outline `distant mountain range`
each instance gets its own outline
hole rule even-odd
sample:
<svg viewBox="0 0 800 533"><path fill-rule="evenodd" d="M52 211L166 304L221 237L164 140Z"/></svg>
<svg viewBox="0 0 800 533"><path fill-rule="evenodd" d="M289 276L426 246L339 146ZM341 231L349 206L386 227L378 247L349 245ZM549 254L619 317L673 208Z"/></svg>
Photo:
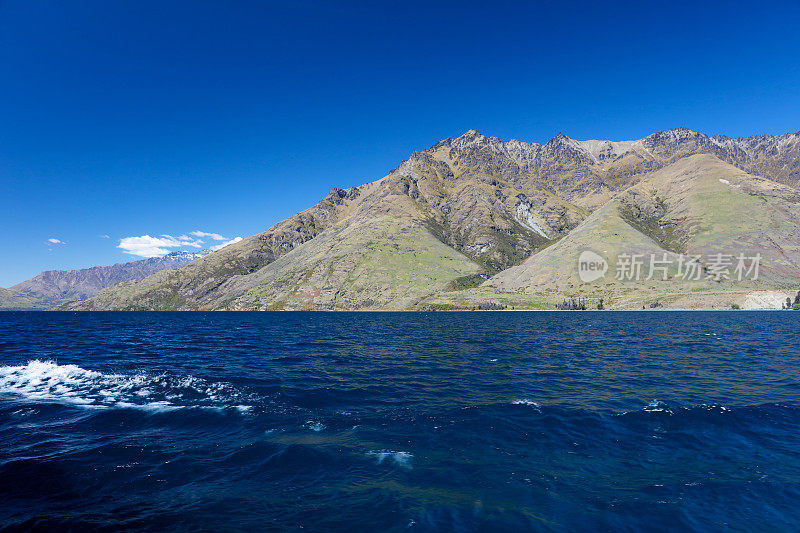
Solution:
<svg viewBox="0 0 800 533"><path fill-rule="evenodd" d="M675 128L632 141L578 141L560 134L544 144L501 140L472 130L413 154L382 179L346 190L334 188L319 203L260 233L186 265L105 289L90 299L66 306L73 309L240 310L293 309L403 309L552 308L567 299L585 298L609 308L638 308L651 305L692 308L727 308L745 305L749 295L759 291L797 291L800 275L800 134L731 138ZM654 255L671 263L662 276L636 280L615 276L631 254L647 261ZM716 253L731 261L740 253L761 258L758 278L736 279L731 263L728 274L717 277ZM590 249L606 260L608 275L588 282L578 275L578 257ZM681 279L682 260L697 255L698 279Z"/></svg>
<svg viewBox="0 0 800 533"><path fill-rule="evenodd" d="M0 300L0 307L47 307L49 302L58 300L85 299L96 295L100 290L120 283L144 278L158 271L178 268L192 261L206 256L211 250L204 250L196 252L176 251L163 256L106 266L99 266L76 270L53 270L45 271L30 279L3 290Z"/></svg>

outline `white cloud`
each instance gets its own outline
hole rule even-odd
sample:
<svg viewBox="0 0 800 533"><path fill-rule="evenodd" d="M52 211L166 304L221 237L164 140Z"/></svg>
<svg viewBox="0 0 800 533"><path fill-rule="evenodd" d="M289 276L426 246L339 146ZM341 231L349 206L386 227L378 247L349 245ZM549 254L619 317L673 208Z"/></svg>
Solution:
<svg viewBox="0 0 800 533"><path fill-rule="evenodd" d="M173 237L169 235L161 235L160 237L164 239L171 240L181 243L172 246L190 246L196 248L201 248L204 241L197 239L193 239L185 234L177 237Z"/></svg>
<svg viewBox="0 0 800 533"><path fill-rule="evenodd" d="M199 249L204 247L204 242L201 237L207 238L217 241L225 241L208 248L214 252L228 245L241 241L243 237L237 237L230 240L219 234L196 230L189 233L189 235L183 234L176 236L165 234L154 236L147 235L127 237L120 239L118 247L125 253L147 258L164 256L174 250L170 249L190 247Z"/></svg>
<svg viewBox="0 0 800 533"><path fill-rule="evenodd" d="M158 237L153 237L149 235L138 236L122 238L118 246L125 253L147 258L164 256L170 252L169 248L174 248L190 246L190 247L201 248L202 241L194 239L184 235L178 237L174 237L169 235L162 235Z"/></svg>
<svg viewBox="0 0 800 533"><path fill-rule="evenodd" d="M213 252L219 250L224 247L241 241L242 237L238 236L233 239L227 241L215 246L213 246L210 248Z"/></svg>
<svg viewBox="0 0 800 533"><path fill-rule="evenodd" d="M213 239L213 240L222 241L226 240L226 237L216 233L210 233L197 230L190 233L194 236L200 238L205 237Z"/></svg>
<svg viewBox="0 0 800 533"><path fill-rule="evenodd" d="M49 241L47 242L54 244L65 244L64 242L56 238L50 238L46 240Z"/></svg>
<svg viewBox="0 0 800 533"><path fill-rule="evenodd" d="M110 236L107 234L102 234L104 235L100 235L99 237L105 239L110 239Z"/></svg>

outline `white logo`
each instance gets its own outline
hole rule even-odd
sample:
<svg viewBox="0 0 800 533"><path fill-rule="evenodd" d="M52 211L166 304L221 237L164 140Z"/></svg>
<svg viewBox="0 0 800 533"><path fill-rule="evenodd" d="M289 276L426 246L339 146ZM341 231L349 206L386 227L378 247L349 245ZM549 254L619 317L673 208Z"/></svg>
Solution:
<svg viewBox="0 0 800 533"><path fill-rule="evenodd" d="M578 259L578 273L580 280L587 283L602 278L606 273L608 269L608 264L604 258L593 251L585 250L580 255Z"/></svg>

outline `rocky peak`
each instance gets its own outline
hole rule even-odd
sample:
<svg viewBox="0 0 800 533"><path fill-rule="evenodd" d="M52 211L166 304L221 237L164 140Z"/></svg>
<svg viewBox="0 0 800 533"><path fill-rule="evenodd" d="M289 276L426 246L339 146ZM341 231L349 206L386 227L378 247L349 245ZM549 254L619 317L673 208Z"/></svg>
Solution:
<svg viewBox="0 0 800 533"><path fill-rule="evenodd" d="M470 129L458 137L450 137L437 142L428 149L428 151L435 151L441 148L462 148L478 144L485 144L488 138L475 129Z"/></svg>
<svg viewBox="0 0 800 533"><path fill-rule="evenodd" d="M484 146L489 144L490 138L473 129L471 129L466 132L452 141L451 147L458 148L465 148L475 146ZM498 138L497 141L501 141Z"/></svg>
<svg viewBox="0 0 800 533"><path fill-rule="evenodd" d="M672 147L687 142L695 142L701 144L712 144L710 139L707 135L689 129L685 127L678 127L667 130L657 132L645 137L642 141L648 148L661 147Z"/></svg>
<svg viewBox="0 0 800 533"><path fill-rule="evenodd" d="M554 160L560 162L590 161L591 158L587 151L581 147L577 141L560 132L542 146L539 159L544 160Z"/></svg>
<svg viewBox="0 0 800 533"><path fill-rule="evenodd" d="M580 150L579 142L560 132L545 143L542 147L546 150L554 150L566 148L575 150Z"/></svg>
<svg viewBox="0 0 800 533"><path fill-rule="evenodd" d="M559 131L555 136L548 141L545 145L556 144L560 144L574 142L571 138Z"/></svg>
<svg viewBox="0 0 800 533"><path fill-rule="evenodd" d="M487 137L486 136L482 134L477 130L473 129L470 129L456 139L466 139L481 138L485 139Z"/></svg>

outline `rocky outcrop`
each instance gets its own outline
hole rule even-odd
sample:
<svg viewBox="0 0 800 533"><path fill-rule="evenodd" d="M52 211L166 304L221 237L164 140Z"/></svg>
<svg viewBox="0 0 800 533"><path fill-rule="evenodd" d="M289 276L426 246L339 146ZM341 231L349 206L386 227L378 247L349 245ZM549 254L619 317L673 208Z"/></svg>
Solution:
<svg viewBox="0 0 800 533"><path fill-rule="evenodd" d="M745 310L779 310L784 308L786 301L789 297L787 293L780 291L752 291L745 296L744 301L741 308Z"/></svg>

